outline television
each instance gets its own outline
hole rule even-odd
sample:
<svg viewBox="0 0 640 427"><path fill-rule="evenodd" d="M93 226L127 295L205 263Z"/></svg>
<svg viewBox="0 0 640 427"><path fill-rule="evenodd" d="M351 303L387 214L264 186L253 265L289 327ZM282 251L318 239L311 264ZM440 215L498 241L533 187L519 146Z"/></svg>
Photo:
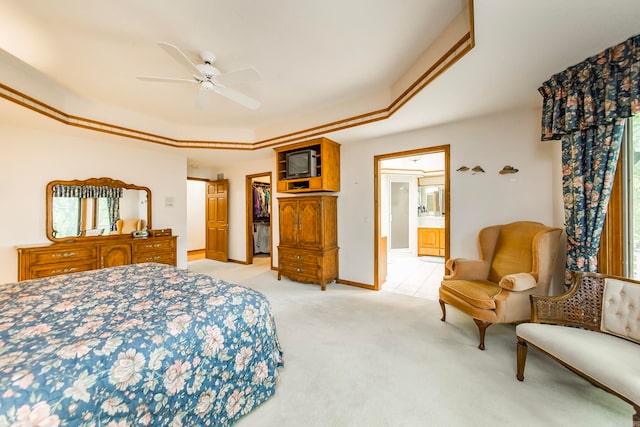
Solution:
<svg viewBox="0 0 640 427"><path fill-rule="evenodd" d="M286 153L286 179L316 177L316 151L311 149L307 149L293 152Z"/></svg>

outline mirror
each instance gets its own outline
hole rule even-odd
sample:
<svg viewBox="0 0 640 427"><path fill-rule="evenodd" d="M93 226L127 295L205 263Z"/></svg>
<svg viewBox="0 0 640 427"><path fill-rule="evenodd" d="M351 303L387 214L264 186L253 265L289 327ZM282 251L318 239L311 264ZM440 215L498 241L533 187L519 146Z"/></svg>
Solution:
<svg viewBox="0 0 640 427"><path fill-rule="evenodd" d="M53 181L48 184L46 189L47 205L47 237L53 241L64 241L72 239L96 238L118 234L130 234L128 230L116 227L119 219L135 223L137 228L146 229L151 228L151 192L149 188L126 183L108 178L92 178L87 180Z"/></svg>
<svg viewBox="0 0 640 427"><path fill-rule="evenodd" d="M418 187L418 216L433 216L440 217L444 215L444 185L441 184L437 185L426 185Z"/></svg>

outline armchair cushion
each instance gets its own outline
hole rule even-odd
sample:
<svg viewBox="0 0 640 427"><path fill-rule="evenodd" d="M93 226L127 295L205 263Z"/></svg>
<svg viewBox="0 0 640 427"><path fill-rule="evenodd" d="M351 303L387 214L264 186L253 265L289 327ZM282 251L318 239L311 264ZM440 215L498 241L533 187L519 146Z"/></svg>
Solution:
<svg viewBox="0 0 640 427"><path fill-rule="evenodd" d="M494 283L484 280L447 280L442 282L441 289L447 291L459 299L472 306L481 309L492 310L496 308L495 297L501 292L501 288Z"/></svg>
<svg viewBox="0 0 640 427"><path fill-rule="evenodd" d="M499 285L501 288L506 289L512 291L522 291L527 290L533 288L537 286L537 280L532 274L528 273L517 273L515 274L510 274L505 276L500 280Z"/></svg>

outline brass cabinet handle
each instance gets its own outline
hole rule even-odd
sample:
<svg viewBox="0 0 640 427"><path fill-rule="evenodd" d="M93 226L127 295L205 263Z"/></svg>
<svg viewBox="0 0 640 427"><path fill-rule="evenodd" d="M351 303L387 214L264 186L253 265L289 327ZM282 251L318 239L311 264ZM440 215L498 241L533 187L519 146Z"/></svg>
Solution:
<svg viewBox="0 0 640 427"><path fill-rule="evenodd" d="M72 267L70 268L66 268L55 270L54 269L51 273L53 274L66 273L72 272L78 270L78 268L76 267Z"/></svg>
<svg viewBox="0 0 640 427"><path fill-rule="evenodd" d="M51 255L54 258L66 257L70 257L80 255L76 252L66 252L62 253L55 253Z"/></svg>

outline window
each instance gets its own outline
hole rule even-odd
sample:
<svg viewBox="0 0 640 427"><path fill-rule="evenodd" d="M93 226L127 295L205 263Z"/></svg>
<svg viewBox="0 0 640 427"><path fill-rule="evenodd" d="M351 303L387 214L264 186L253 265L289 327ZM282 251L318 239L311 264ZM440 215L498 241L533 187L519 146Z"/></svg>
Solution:
<svg viewBox="0 0 640 427"><path fill-rule="evenodd" d="M111 222L109 204L109 198L97 198L96 201L97 205L96 212L95 228L100 229L106 230L107 235L111 228Z"/></svg>
<svg viewBox="0 0 640 427"><path fill-rule="evenodd" d="M617 170L602 237L599 258L599 272L628 277L640 280L640 113L632 117L628 119L621 147Z"/></svg>
<svg viewBox="0 0 640 427"><path fill-rule="evenodd" d="M81 227L80 219L81 217L81 208L80 199L75 197L53 197L53 227L54 237L62 236L62 237L79 235Z"/></svg>
<svg viewBox="0 0 640 427"><path fill-rule="evenodd" d="M628 255L625 257L627 262L626 276L636 279L640 279L640 113L628 120L626 133L622 148L623 162L623 203L626 202L626 206L622 205L625 212L623 219L626 218L627 227L626 240L624 246Z"/></svg>

